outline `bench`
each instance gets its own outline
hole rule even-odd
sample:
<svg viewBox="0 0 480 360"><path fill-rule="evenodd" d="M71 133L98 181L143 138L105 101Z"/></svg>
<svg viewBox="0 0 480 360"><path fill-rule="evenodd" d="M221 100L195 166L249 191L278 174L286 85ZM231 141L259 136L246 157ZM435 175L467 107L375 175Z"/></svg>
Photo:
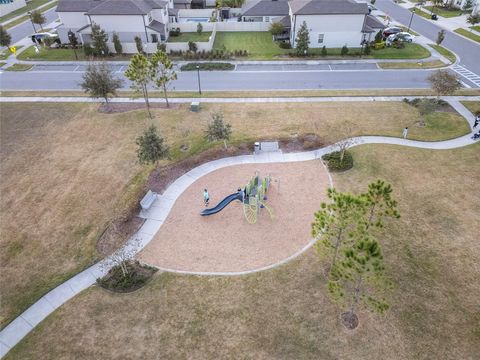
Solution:
<svg viewBox="0 0 480 360"><path fill-rule="evenodd" d="M156 197L156 193L155 193L150 190L147 193L140 202L142 209L147 210L152 204L155 201Z"/></svg>

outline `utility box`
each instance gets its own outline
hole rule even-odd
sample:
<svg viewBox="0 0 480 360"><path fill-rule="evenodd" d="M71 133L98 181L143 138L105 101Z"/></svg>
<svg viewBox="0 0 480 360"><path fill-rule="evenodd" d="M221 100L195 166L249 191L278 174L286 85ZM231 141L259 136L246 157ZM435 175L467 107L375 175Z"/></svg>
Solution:
<svg viewBox="0 0 480 360"><path fill-rule="evenodd" d="M194 112L199 112L200 110L200 102L192 102L191 105L191 111Z"/></svg>

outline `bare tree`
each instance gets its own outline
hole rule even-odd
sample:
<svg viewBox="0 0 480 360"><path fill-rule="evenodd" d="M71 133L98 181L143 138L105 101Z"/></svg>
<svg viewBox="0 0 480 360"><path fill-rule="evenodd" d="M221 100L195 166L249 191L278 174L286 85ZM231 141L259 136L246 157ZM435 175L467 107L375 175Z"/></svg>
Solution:
<svg viewBox="0 0 480 360"><path fill-rule="evenodd" d="M354 135L354 126L350 121L346 121L336 130L340 132L342 139L335 144L338 149L340 153L340 161L342 162L344 158L345 154L347 150L358 142L358 139Z"/></svg>

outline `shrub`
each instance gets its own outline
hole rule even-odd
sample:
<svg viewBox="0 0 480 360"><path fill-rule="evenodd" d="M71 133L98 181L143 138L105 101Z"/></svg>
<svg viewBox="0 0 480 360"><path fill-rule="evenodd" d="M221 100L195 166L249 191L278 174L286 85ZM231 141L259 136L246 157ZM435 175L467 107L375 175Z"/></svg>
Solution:
<svg viewBox="0 0 480 360"><path fill-rule="evenodd" d="M353 166L353 157L349 151L345 151L343 161L340 160L341 152L337 151L338 152L333 152L325 155L321 158L327 162L328 169L332 171L345 171L351 169Z"/></svg>
<svg viewBox="0 0 480 360"><path fill-rule="evenodd" d="M225 71L232 70L236 67L233 64L229 63L189 63L181 66L181 71L193 71L197 70L198 65L200 70L208 71L217 70L223 70Z"/></svg>
<svg viewBox="0 0 480 360"><path fill-rule="evenodd" d="M144 285L157 270L151 267L145 265L141 265L138 261L133 262L129 260L126 265L128 272L125 276L119 264L111 268L105 277L97 279L97 284L106 289L117 292L130 292L138 289Z"/></svg>
<svg viewBox="0 0 480 360"><path fill-rule="evenodd" d="M347 46L345 45L344 45L341 50L341 54L342 56L346 56L348 54L349 50Z"/></svg>
<svg viewBox="0 0 480 360"><path fill-rule="evenodd" d="M279 42L279 47L283 49L291 49L291 44L288 42Z"/></svg>
<svg viewBox="0 0 480 360"><path fill-rule="evenodd" d="M94 50L89 43L85 43L83 47L84 53L85 56L87 57L94 56L95 51Z"/></svg>
<svg viewBox="0 0 480 360"><path fill-rule="evenodd" d="M327 51L326 46L323 46L321 52L321 56L327 56Z"/></svg>
<svg viewBox="0 0 480 360"><path fill-rule="evenodd" d="M284 30L284 26L282 23L278 22L272 22L269 29L270 33L274 36L277 36L283 34Z"/></svg>
<svg viewBox="0 0 480 360"><path fill-rule="evenodd" d="M194 52L196 52L198 49L197 44L195 42L189 41L188 43L189 51Z"/></svg>
<svg viewBox="0 0 480 360"><path fill-rule="evenodd" d="M157 45L157 50L159 50L165 52L166 52L166 45L167 44L163 43L158 42Z"/></svg>
<svg viewBox="0 0 480 360"><path fill-rule="evenodd" d="M365 46L365 47L364 51L365 55L370 55L371 53L371 49L370 44L367 43Z"/></svg>
<svg viewBox="0 0 480 360"><path fill-rule="evenodd" d="M169 31L169 35L174 37L178 37L180 34L181 33L180 28L176 28L174 29L173 29Z"/></svg>

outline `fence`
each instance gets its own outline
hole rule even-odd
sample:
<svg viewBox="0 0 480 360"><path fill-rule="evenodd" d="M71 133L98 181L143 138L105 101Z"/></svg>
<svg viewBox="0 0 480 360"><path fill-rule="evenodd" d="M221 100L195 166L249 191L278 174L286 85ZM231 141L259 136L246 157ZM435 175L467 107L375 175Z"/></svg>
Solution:
<svg viewBox="0 0 480 360"><path fill-rule="evenodd" d="M208 42L196 42L198 52L199 51L209 51L213 49L213 47L215 40L216 32L217 32L215 23L210 23L215 25L212 26L212 32ZM167 42L166 45L167 53L168 53L173 50L174 51L188 51L189 47L187 42Z"/></svg>
<svg viewBox="0 0 480 360"><path fill-rule="evenodd" d="M216 28L216 31L225 32L257 32L268 31L271 23L261 22L202 22L203 31L213 31L214 27ZM197 23L170 23L168 26L169 30L179 28L181 32L197 32Z"/></svg>

